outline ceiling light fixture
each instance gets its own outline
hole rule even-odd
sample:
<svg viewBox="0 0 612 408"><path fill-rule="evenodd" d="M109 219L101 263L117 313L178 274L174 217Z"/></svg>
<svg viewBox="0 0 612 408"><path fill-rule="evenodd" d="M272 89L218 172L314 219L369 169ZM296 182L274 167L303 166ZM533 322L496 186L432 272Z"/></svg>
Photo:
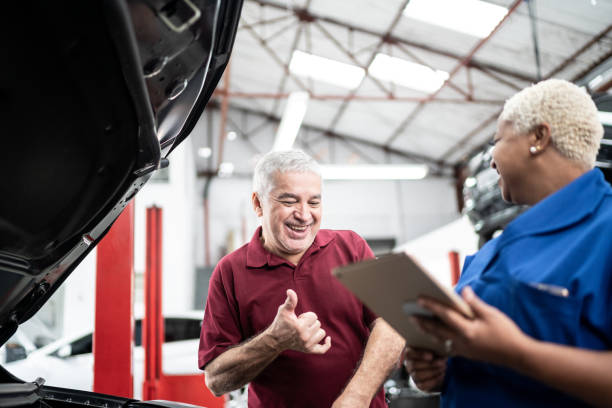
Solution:
<svg viewBox="0 0 612 408"><path fill-rule="evenodd" d="M197 151L199 156L203 158L208 158L211 156L212 152L211 148L209 147L199 147Z"/></svg>
<svg viewBox="0 0 612 408"><path fill-rule="evenodd" d="M428 173L428 169L427 165L420 164L404 165L397 164L379 165L369 164L367 165L321 165L322 178L330 180L416 180L425 178Z"/></svg>
<svg viewBox="0 0 612 408"><path fill-rule="evenodd" d="M378 79L391 82L401 86L428 93L433 93L439 89L449 76L447 72L433 69L423 65L380 53L378 53L370 66L368 70L369 74Z"/></svg>
<svg viewBox="0 0 612 408"><path fill-rule="evenodd" d="M295 50L290 61L289 68L292 73L299 76L304 77L349 89L354 89L360 84L365 75L365 70L357 66L314 55L297 50Z"/></svg>
<svg viewBox="0 0 612 408"><path fill-rule="evenodd" d="M598 115L601 123L606 126L612 126L612 112L610 112L598 111Z"/></svg>
<svg viewBox="0 0 612 408"><path fill-rule="evenodd" d="M476 37L483 38L490 34L491 32L508 12L507 8L480 0L411 0L407 5L403 12L404 16L412 18L432 24L468 34Z"/></svg>
<svg viewBox="0 0 612 408"><path fill-rule="evenodd" d="M234 141L237 137L237 133L234 131L229 131L227 135L227 140L230 141Z"/></svg>
<svg viewBox="0 0 612 408"><path fill-rule="evenodd" d="M219 167L219 177L231 177L234 171L234 164L230 162L222 162Z"/></svg>
<svg viewBox="0 0 612 408"><path fill-rule="evenodd" d="M278 128L272 150L275 151L288 150L292 148L303 119L305 115L309 99L309 94L306 92L292 92L288 97L284 112Z"/></svg>

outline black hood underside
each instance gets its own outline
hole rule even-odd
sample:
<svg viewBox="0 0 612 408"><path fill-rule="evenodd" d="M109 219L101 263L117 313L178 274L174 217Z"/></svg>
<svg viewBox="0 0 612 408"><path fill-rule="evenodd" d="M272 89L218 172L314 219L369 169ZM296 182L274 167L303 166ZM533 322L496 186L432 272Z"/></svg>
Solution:
<svg viewBox="0 0 612 408"><path fill-rule="evenodd" d="M104 235L129 201L140 189L154 171L163 165L165 156L190 133L219 80L228 61L240 13L241 1L191 1L195 6L184 10L183 1L72 0L60 2L13 2L4 6L0 18L3 63L0 73L0 114L2 118L3 153L0 165L0 345L10 337L19 324L33 315Z"/></svg>

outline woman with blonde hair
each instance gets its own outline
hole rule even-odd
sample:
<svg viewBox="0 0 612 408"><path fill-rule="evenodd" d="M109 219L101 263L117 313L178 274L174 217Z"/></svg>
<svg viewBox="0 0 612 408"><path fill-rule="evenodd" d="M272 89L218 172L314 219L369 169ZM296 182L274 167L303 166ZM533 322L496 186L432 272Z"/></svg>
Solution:
<svg viewBox="0 0 612 408"><path fill-rule="evenodd" d="M415 318L421 329L443 342L452 356L448 360L424 350L408 349L406 366L421 390L442 390L442 407L505 407L580 406L585 403L609 406L612 402L612 222L612 190L599 169L593 168L603 131L594 103L584 90L566 81L551 79L526 88L507 101L499 118L491 165L499 173L502 196L506 201L533 206L508 225L500 236L490 241L475 255L466 259L462 275L456 289L474 310L475 318L469 319L430 299L421 299L422 306L432 311L439 319Z"/></svg>

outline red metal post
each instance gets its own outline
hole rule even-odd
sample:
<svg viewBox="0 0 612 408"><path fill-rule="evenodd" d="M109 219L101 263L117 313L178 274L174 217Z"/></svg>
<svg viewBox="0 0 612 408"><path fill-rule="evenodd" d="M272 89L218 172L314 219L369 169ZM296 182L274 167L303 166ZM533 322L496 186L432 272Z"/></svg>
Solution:
<svg viewBox="0 0 612 408"><path fill-rule="evenodd" d="M145 361L145 377L143 383L143 400L163 399L205 406L209 408L224 408L224 398L217 398L206 388L203 374L189 375L164 375L162 364L162 345L164 341L164 324L162 312L162 208L152 207L146 209L146 240L145 293L145 315L142 326ZM197 354L194 349L194 364L197 364Z"/></svg>
<svg viewBox="0 0 612 408"><path fill-rule="evenodd" d="M164 327L162 313L162 233L162 209L157 207L146 208L146 247L145 286L145 315L142 326L143 334L143 344L145 351L145 374L143 384L143 400L149 400L157 399L159 394L159 384L162 374L162 345L164 338Z"/></svg>
<svg viewBox="0 0 612 408"><path fill-rule="evenodd" d="M452 287L456 285L459 279L460 275L460 266L459 253L456 251L451 251L447 254L449 255L449 259L451 276L451 281Z"/></svg>
<svg viewBox="0 0 612 408"><path fill-rule="evenodd" d="M111 394L132 399L133 393L132 353L133 319L133 296L134 202L132 201L125 209L97 247L95 328L93 335L93 349L94 363L93 392Z"/></svg>

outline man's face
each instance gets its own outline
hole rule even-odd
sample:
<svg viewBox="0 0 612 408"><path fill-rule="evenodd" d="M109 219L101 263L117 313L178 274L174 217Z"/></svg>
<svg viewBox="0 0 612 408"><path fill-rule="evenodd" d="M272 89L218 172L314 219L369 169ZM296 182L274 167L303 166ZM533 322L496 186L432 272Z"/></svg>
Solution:
<svg viewBox="0 0 612 408"><path fill-rule="evenodd" d="M321 217L321 178L316 174L309 172L276 172L274 179L274 185L267 198L261 200L254 198L257 215L262 217L262 223L264 246L269 251L297 264L300 258L312 244L320 227Z"/></svg>

